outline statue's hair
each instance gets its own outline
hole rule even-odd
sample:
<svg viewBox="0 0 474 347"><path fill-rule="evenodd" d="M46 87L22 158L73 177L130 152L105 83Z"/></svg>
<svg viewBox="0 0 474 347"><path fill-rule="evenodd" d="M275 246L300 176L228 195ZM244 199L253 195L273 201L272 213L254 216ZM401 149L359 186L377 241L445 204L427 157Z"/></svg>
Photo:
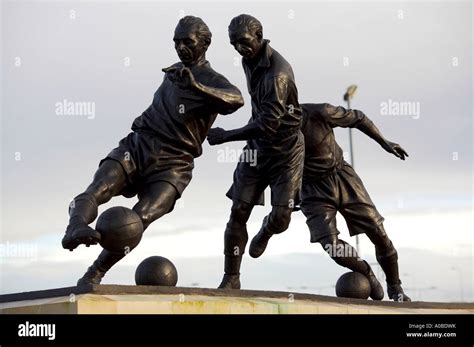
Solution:
<svg viewBox="0 0 474 347"><path fill-rule="evenodd" d="M193 16L185 16L179 20L178 24L175 30L182 29L186 29L193 28L195 32L199 39L203 41L205 44L210 45L211 41L212 35L207 25L201 18Z"/></svg>
<svg viewBox="0 0 474 347"><path fill-rule="evenodd" d="M252 16L247 14L241 14L241 15L234 17L231 21L228 28L229 33L232 32L236 31L238 27L246 26L249 32L255 33L259 31L263 34L263 29L262 25L259 20Z"/></svg>

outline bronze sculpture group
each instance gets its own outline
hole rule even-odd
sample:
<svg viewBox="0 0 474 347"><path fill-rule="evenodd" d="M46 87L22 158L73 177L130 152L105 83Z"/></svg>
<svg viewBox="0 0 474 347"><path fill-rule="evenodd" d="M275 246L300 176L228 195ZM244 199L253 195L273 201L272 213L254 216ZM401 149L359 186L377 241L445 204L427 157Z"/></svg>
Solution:
<svg viewBox="0 0 474 347"><path fill-rule="evenodd" d="M232 200L231 214L224 232L224 275L219 288L240 289L240 266L248 239L246 224L255 205L263 204L263 192L270 186L272 210L264 219L260 230L250 242L249 253L255 259L263 254L271 237L288 229L292 213L301 209L307 220L312 242L319 242L335 262L367 277L371 286L370 298L381 301L385 293L368 263L360 258L350 245L339 238L336 223L336 213L340 212L345 218L351 236L363 233L374 243L377 260L386 275L388 298L399 301L409 301L402 288L398 272L397 252L384 230L382 217L376 209L360 179L350 165L345 162L333 132L333 127L355 127L375 140L387 151L402 159L409 155L398 145L386 140L372 122L360 111L324 104L299 104L296 84L291 65L263 37L263 27L256 18L244 14L233 18L228 28L230 43L241 56L251 100L252 114L249 123L241 128L230 130L211 128L218 114L231 114L245 104L239 89L212 68L206 58L206 52L211 42L211 32L202 19L191 16L183 17L176 27L173 40L180 62L164 69L164 80L154 95L152 103L133 123L131 132L102 160L91 184L73 200L69 212L70 218L62 244L65 249L73 250L81 244L92 245L100 242L101 234L89 226L97 217L99 205L118 195L127 197L138 196L138 202L133 208L142 221L144 230L155 220L172 211L175 203L191 180L194 160L202 154L202 144L206 138L212 146L232 141L246 141L245 150L256 152L256 163L239 162L233 176L233 183L226 195ZM77 284L99 284L106 272L129 252L116 253L104 249Z"/></svg>

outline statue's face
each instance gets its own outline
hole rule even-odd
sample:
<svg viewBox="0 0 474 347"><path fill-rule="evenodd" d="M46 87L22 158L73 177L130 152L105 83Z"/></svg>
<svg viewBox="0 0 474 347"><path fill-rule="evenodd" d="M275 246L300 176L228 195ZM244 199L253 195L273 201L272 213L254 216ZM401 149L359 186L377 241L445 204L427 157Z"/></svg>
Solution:
<svg viewBox="0 0 474 347"><path fill-rule="evenodd" d="M187 65L191 65L199 60L205 53L207 49L207 45L199 39L195 31L191 28L177 28L173 40L175 44L175 48L179 58L183 64Z"/></svg>
<svg viewBox="0 0 474 347"><path fill-rule="evenodd" d="M252 33L247 30L247 28L240 28L236 30L229 33L230 42L241 56L245 58L250 60L256 57L263 45L263 41L261 36L257 35L257 33Z"/></svg>

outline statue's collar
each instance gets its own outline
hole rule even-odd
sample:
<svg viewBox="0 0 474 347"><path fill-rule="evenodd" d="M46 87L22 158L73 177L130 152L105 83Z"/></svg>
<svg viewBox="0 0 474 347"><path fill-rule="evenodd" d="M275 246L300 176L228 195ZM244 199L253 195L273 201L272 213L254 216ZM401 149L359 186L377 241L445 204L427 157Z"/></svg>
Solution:
<svg viewBox="0 0 474 347"><path fill-rule="evenodd" d="M270 58L273 52L273 51L269 44L270 40L264 38L264 42L262 48L261 47L260 57L257 64L254 66L259 67L267 68L270 67ZM248 59L244 59L245 63L249 65Z"/></svg>

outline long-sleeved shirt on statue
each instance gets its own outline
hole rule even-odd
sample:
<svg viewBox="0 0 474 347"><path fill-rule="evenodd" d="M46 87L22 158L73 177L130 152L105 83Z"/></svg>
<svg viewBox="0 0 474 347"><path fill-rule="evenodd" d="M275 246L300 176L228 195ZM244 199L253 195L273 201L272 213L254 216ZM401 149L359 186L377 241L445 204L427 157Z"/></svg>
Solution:
<svg viewBox="0 0 474 347"><path fill-rule="evenodd" d="M172 161L171 157L187 155L191 161L202 154L202 144L206 137L209 130L216 118L217 114L229 114L237 110L243 104L230 102L226 103L222 100L218 102L208 95L188 89L181 89L165 75L163 82L154 95L153 102L133 123L132 130L140 132L150 132L157 138L161 140L162 144L157 155L163 155ZM210 63L206 61L202 64L194 65L191 69L196 81L213 88L220 89L236 96L235 100L242 97L238 88L233 85L223 76L211 68ZM178 63L172 66L179 68L183 67L182 63Z"/></svg>
<svg viewBox="0 0 474 347"><path fill-rule="evenodd" d="M265 39L262 55L253 69L244 58L242 62L247 81L247 86L251 96L252 112L252 117L249 122L255 122L265 135L260 138L248 141L248 147L270 154L290 150L297 144L298 133L301 123L301 109L298 100L298 94L292 69L289 63L275 50L270 47L269 41Z"/></svg>
<svg viewBox="0 0 474 347"><path fill-rule="evenodd" d="M336 141L333 128L338 127L357 127L366 117L363 112L356 110L346 109L340 106L334 106L326 103L318 104L306 104L301 104L303 115L303 120L301 129L304 136L305 146L305 154L304 179L314 177L318 177L332 171L336 168L340 167L344 160L342 150Z"/></svg>

